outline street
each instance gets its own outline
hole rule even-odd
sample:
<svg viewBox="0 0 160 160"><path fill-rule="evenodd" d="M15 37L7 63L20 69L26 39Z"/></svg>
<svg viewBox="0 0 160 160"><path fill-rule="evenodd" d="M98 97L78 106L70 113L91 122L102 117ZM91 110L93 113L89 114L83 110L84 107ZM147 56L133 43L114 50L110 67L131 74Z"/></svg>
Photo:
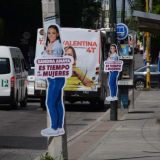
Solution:
<svg viewBox="0 0 160 160"><path fill-rule="evenodd" d="M41 130L46 128L47 123L46 118L46 112L40 108L40 103L39 99L29 98L28 100L28 104L26 108L21 108L17 110L13 110L7 111L7 105L0 105L0 130L1 128L0 135L0 160L31 160L39 156L47 151L47 138L40 135ZM92 126L99 118L105 116L106 112L109 107L109 103L105 102L106 104L104 109L99 109L98 106L90 106L88 102L80 103L82 102L71 104L67 102L65 104L66 109L67 139L69 141L76 137L80 133L88 126ZM137 54L135 57L135 68L140 67L143 63L141 54ZM135 99L140 93L140 91L135 91Z"/></svg>
<svg viewBox="0 0 160 160"><path fill-rule="evenodd" d="M38 99L29 99L28 106L25 108L21 108L18 110L14 110L6 111L4 105L1 105L0 114L0 122L1 120L0 126L1 130L0 135L0 160L6 160L10 159L15 160L25 160L32 159L39 156L47 150L47 138L40 135L41 130L47 127L46 116L46 111L43 111L40 107ZM79 103L70 105L72 104L66 103L66 111L67 133L67 138L69 138L95 121L105 113L107 109L107 107L102 110L96 109L92 109L89 104L85 103L83 104Z"/></svg>

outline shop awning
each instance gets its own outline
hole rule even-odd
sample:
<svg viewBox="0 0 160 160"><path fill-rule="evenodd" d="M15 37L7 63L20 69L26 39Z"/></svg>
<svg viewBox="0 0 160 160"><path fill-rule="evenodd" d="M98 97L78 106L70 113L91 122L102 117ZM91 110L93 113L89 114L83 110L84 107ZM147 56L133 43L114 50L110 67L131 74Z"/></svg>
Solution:
<svg viewBox="0 0 160 160"><path fill-rule="evenodd" d="M156 34L160 34L160 15L151 13L143 12L134 10L132 14L132 16L136 17L136 19L138 22L138 27L140 31L148 32Z"/></svg>

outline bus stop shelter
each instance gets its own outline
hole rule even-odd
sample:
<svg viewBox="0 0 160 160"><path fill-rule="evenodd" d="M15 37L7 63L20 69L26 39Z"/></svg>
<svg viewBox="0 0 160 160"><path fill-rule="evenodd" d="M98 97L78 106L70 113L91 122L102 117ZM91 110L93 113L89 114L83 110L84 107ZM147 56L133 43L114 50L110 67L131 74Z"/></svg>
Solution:
<svg viewBox="0 0 160 160"><path fill-rule="evenodd" d="M134 10L132 14L133 17L136 17L136 19L138 22L138 24L137 24L140 31L153 33L156 34L160 34L160 15L151 13L143 12Z"/></svg>

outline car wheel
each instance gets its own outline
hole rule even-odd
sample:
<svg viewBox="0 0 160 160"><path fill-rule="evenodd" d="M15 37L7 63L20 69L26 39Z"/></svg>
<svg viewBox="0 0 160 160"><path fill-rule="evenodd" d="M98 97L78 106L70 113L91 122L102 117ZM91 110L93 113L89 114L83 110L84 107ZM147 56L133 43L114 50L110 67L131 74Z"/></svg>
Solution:
<svg viewBox="0 0 160 160"><path fill-rule="evenodd" d="M27 105L27 91L26 89L25 96L24 100L20 102L20 106L22 107L26 107Z"/></svg>
<svg viewBox="0 0 160 160"><path fill-rule="evenodd" d="M144 89L145 87L145 82L142 80L137 80L135 83L135 88L138 90Z"/></svg>
<svg viewBox="0 0 160 160"><path fill-rule="evenodd" d="M46 109L46 102L45 104L46 100L46 97L41 97L40 99L40 103L41 109L42 107L45 111Z"/></svg>

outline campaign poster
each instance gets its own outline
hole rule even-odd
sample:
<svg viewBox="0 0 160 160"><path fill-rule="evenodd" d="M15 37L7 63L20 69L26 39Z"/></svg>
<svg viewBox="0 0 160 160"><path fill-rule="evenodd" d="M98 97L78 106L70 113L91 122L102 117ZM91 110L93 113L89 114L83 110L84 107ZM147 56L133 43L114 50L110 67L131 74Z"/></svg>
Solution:
<svg viewBox="0 0 160 160"><path fill-rule="evenodd" d="M110 96L106 97L106 100L109 101L114 101L118 100L117 94L118 92L118 83L117 81L119 74L120 71L121 73L123 65L123 61L119 60L118 57L118 52L117 45L115 44L111 44L110 47L110 49L108 57L106 61L104 61L104 72L109 72L109 81L108 83L110 91Z"/></svg>
<svg viewBox="0 0 160 160"><path fill-rule="evenodd" d="M47 137L52 136L60 136L64 134L65 134L64 125L64 119L65 113L63 101L63 89L65 85L66 81L66 78L70 77L72 74L72 68L73 58L70 56L66 56L64 55L63 40L62 40L60 27L56 24L53 22L55 22L55 18L53 15L52 17L48 17L44 18L44 37L45 37L43 42L43 50L36 50L40 52L35 58L35 74L36 80L38 79L47 81L46 102L47 110L49 114L50 120L50 124L49 128L47 128L41 131L42 135Z"/></svg>
<svg viewBox="0 0 160 160"><path fill-rule="evenodd" d="M101 39L100 35L100 31L76 28L62 28L63 46L64 44L65 55L72 56L74 60L73 65L72 72L72 76L66 80L65 91L97 91L100 83L99 82L99 75L100 67L99 69L100 64L101 52L100 43L101 45L100 39Z"/></svg>

